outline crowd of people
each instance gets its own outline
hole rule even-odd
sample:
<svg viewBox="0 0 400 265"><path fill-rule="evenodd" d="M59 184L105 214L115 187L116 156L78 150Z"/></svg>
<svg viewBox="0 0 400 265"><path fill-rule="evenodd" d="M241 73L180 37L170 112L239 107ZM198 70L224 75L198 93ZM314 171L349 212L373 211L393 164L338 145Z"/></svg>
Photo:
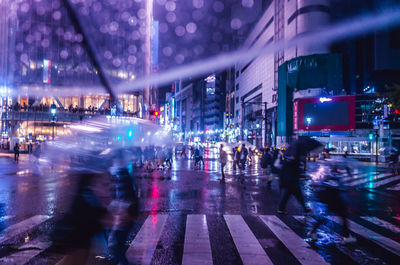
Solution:
<svg viewBox="0 0 400 265"><path fill-rule="evenodd" d="M279 185L281 196L277 211L280 214L288 214L287 205L291 195L297 200L306 215L311 214L312 210L305 202L303 191L302 192L305 175L307 158L313 150L323 148L320 143L310 138L295 141L287 150L265 148L261 150L262 152L260 163L261 168L265 169L265 174L267 178L267 186L271 187L271 183L275 175L279 178ZM331 160L329 156L329 150L323 149L324 157L320 159L326 161L330 171L317 182L311 185L314 192L313 198L315 202L325 204L324 212L322 211L313 215L317 221L307 235L314 241L318 238L316 233L317 229L324 221L319 215L327 214L332 212L337 215L342 219L343 229L342 233L344 243L351 243L357 240L349 234L346 204L343 197L346 189L342 183L342 177L346 175L351 177L351 169L346 160L347 154L338 160ZM248 152L244 145L240 148L236 148L234 152L234 168L244 169L246 163L246 159ZM225 183L226 179L224 169L228 161L227 154L224 150L222 143L219 149L219 159L221 170L221 183Z"/></svg>
<svg viewBox="0 0 400 265"><path fill-rule="evenodd" d="M90 105L86 108L71 104L67 107L56 107L58 112L65 112L79 114L90 114L95 115L93 114L110 115L111 111L109 107L100 108ZM52 107L53 104L42 103L34 105L32 104L25 104L27 103L19 104L17 101L16 103L7 107L8 111L39 112L49 112ZM123 113L126 114L131 114L136 115L137 113L133 113L129 111Z"/></svg>

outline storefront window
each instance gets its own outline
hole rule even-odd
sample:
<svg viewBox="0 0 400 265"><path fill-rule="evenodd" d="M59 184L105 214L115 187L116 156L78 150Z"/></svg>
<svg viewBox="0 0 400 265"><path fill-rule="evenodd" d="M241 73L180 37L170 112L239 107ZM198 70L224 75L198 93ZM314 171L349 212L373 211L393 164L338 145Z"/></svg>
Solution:
<svg viewBox="0 0 400 265"><path fill-rule="evenodd" d="M360 153L365 154L370 154L371 152L371 142L366 141L362 141L361 143L360 141Z"/></svg>

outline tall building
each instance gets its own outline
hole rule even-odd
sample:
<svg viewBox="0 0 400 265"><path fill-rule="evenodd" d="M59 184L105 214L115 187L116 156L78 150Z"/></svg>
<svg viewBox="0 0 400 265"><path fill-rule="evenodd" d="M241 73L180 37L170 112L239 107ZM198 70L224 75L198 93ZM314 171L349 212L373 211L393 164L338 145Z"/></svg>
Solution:
<svg viewBox="0 0 400 265"><path fill-rule="evenodd" d="M320 98L350 94L358 94L384 92L388 84L399 83L399 46L398 29L388 29L348 39L328 45L299 45L271 54L261 55L247 62L240 63L235 66L235 90L228 95L234 99L234 138L249 141L257 145L276 145L282 142L289 142L294 137L309 133L293 128L297 114L293 102L305 98ZM376 12L383 8L392 6L397 1L368 1L318 0L313 1L305 0L293 1L271 0L264 2L263 14L254 27L246 37L242 48L263 47L284 40L289 40L298 36L312 32L336 22L367 12ZM329 132L329 135L342 134L352 134L351 129L341 131L337 128ZM366 126L365 119L375 116L368 113L354 126ZM358 102L364 97L355 97L356 112L360 112L363 104ZM364 136L368 137L369 132L365 131ZM369 127L373 127L371 119Z"/></svg>
<svg viewBox="0 0 400 265"><path fill-rule="evenodd" d="M258 56L250 61L242 63L236 65L235 81L235 128L236 138L247 140L259 146L266 145L276 145L277 130L278 74L278 67L286 61L296 57L314 54L321 54L329 51L329 47L319 45L317 46L300 46L271 54ZM302 34L319 28L330 22L330 0L324 0L309 1L303 0L297 1L271 0L265 3L264 12L244 42L243 48L262 47L286 39L290 39Z"/></svg>

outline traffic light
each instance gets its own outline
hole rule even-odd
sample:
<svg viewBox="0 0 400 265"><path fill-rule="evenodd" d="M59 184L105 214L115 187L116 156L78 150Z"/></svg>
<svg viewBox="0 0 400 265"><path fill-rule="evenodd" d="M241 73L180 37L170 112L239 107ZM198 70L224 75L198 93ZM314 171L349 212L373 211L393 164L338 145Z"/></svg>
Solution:
<svg viewBox="0 0 400 265"><path fill-rule="evenodd" d="M373 134L369 134L369 140L373 140L374 136Z"/></svg>
<svg viewBox="0 0 400 265"><path fill-rule="evenodd" d="M157 110L150 110L150 115L153 116L158 117L159 115L159 111Z"/></svg>
<svg viewBox="0 0 400 265"><path fill-rule="evenodd" d="M400 113L399 109L395 109L394 112L394 113L398 115Z"/></svg>

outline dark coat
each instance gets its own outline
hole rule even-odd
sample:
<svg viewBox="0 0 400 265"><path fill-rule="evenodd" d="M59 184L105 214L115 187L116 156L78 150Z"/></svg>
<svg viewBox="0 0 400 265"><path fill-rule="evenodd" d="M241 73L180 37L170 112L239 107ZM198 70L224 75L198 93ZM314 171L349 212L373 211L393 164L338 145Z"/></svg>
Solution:
<svg viewBox="0 0 400 265"><path fill-rule="evenodd" d="M284 188L288 188L293 187L299 185L299 180L302 175L302 170L300 167L300 161L297 159L290 159L286 158L286 159L282 161L282 167L279 174L280 186L280 187Z"/></svg>

